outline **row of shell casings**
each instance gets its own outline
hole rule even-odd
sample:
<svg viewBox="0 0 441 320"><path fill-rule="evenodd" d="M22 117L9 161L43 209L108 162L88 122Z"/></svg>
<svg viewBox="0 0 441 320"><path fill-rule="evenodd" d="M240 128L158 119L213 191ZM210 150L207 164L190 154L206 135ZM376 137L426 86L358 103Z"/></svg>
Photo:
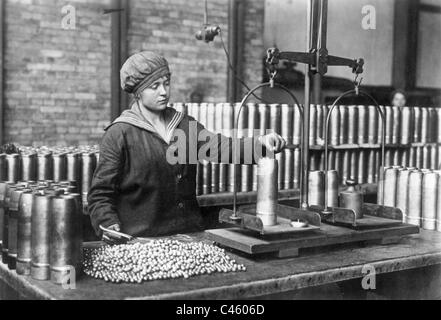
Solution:
<svg viewBox="0 0 441 320"><path fill-rule="evenodd" d="M412 143L429 143L436 142L441 143L441 108L409 107L401 107L381 106L386 121L385 134L385 143L391 145L406 145ZM380 144L383 130L380 114L375 106L355 105L346 106L342 105L335 107L330 116L328 139L330 145L363 144ZM250 103L243 106L239 120L238 131L246 136L256 128L263 133L269 129L283 136L289 144L301 144L301 127L302 121L299 107L285 104L256 104ZM205 126L209 130L229 135L233 127L235 115L238 111L239 104L220 103L222 104L206 103L198 104L192 103L186 104L178 103L173 105L177 110L189 114ZM325 124L331 105L310 105L310 134L309 141L310 145L324 145Z"/></svg>
<svg viewBox="0 0 441 320"><path fill-rule="evenodd" d="M363 183L376 183L378 175L378 166L380 162L380 157L381 153L379 149L349 149L345 150L332 150L328 151L328 169L339 171L339 184L344 185L347 180L353 180L360 184ZM321 151L312 151L310 154L310 171L324 171L325 167L325 154Z"/></svg>
<svg viewBox="0 0 441 320"><path fill-rule="evenodd" d="M409 148L397 149L386 149L385 154L385 166L395 166L412 167L436 170L441 168L441 145L435 144L428 144L423 146L414 146Z"/></svg>
<svg viewBox="0 0 441 320"><path fill-rule="evenodd" d="M233 192L233 182L236 181L239 192L243 192L256 191L258 182L257 169L257 165L237 165L236 176L234 181L234 176L233 164L214 163L203 160L197 164L197 195L208 194L222 192ZM300 186L300 169L301 157L300 149L286 149L276 155L278 162L278 190L298 189Z"/></svg>
<svg viewBox="0 0 441 320"><path fill-rule="evenodd" d="M404 222L422 227L424 229L441 231L441 171L411 168L399 166L393 166L384 168L384 205L399 208L402 212ZM383 194L381 184L378 193L378 203L383 204Z"/></svg>
<svg viewBox="0 0 441 320"><path fill-rule="evenodd" d="M62 284L74 276L78 275L81 269L82 257L82 214L81 195L75 192L75 182L65 182L56 184L47 181L39 182L0 183L0 227L2 258L3 262L8 264L10 269L15 269L19 275L29 275L38 280L51 280L55 283Z"/></svg>
<svg viewBox="0 0 441 320"><path fill-rule="evenodd" d="M385 141L386 145L407 145L411 143L430 143L441 142L441 109L433 108L380 106L385 118ZM330 116L328 136L329 144L335 146L339 145L354 144L362 145L367 144L379 144L382 142L383 128L380 114L375 106L346 106L342 105L335 107ZM330 106L311 105L310 128L310 144L323 145L326 119L330 110Z"/></svg>
<svg viewBox="0 0 441 320"><path fill-rule="evenodd" d="M53 152L49 150L40 151L39 153L26 151L19 154L0 154L0 181L14 182L23 181L40 181L51 180L57 182L67 180L76 182L78 186L78 192L81 192L84 204L86 202L94 171L96 167L99 157L99 153L95 151L93 152Z"/></svg>

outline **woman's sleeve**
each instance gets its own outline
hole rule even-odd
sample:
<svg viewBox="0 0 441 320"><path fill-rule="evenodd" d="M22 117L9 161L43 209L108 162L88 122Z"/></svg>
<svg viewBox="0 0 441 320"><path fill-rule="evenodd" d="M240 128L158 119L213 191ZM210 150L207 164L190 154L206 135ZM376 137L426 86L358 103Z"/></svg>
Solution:
<svg viewBox="0 0 441 320"><path fill-rule="evenodd" d="M98 164L94 174L87 198L88 202L88 209L90 216L92 225L97 235L102 235L99 226L108 227L114 224L120 224L115 203L123 167L124 159L124 138L122 130L116 126L112 126L106 132L103 137L100 147L100 155Z"/></svg>
<svg viewBox="0 0 441 320"><path fill-rule="evenodd" d="M257 137L248 137L235 139L231 137L227 137L219 133L217 134L207 130L202 124L195 120L192 120L197 122L198 142L198 157L214 163L228 163L253 164L257 163L257 160L263 156L267 156L270 154L266 149L257 139ZM240 152L235 160L233 158L233 145L238 146Z"/></svg>

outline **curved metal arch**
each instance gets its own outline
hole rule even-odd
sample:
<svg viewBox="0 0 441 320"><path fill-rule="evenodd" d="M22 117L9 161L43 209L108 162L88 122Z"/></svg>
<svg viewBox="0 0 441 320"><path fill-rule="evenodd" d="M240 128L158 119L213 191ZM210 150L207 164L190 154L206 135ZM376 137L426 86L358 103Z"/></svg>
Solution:
<svg viewBox="0 0 441 320"><path fill-rule="evenodd" d="M333 103L329 111L326 119L325 128L325 157L324 161L325 171L325 211L329 210L328 205L328 180L327 173L329 169L328 162L329 136L329 123L331 115L337 104L342 98L355 94L355 96L362 96L366 97L371 100L376 108L381 117L382 125L381 150L381 158L380 169L378 179L382 186L382 205L384 205L384 181L383 177L384 171L383 167L385 162L385 134L386 120L383 111L377 101L368 93L357 88L345 92L340 95Z"/></svg>
<svg viewBox="0 0 441 320"><path fill-rule="evenodd" d="M266 82L256 86L250 90L248 92L244 97L241 102L238 110L234 124L233 133L234 140L233 143L237 140L237 134L239 123L239 117L244 105L251 95L256 91L261 88L266 87L271 87L271 88L275 86L279 88L288 93L294 102L299 108L302 121L301 122L303 125L303 109L298 100L295 96L289 89L282 85L277 83L271 82ZM234 180L233 185L233 215L231 218L236 220L240 217L237 216L237 180L236 176L237 168L237 164L234 163L234 161L237 157L237 148L234 148L233 161L233 176Z"/></svg>

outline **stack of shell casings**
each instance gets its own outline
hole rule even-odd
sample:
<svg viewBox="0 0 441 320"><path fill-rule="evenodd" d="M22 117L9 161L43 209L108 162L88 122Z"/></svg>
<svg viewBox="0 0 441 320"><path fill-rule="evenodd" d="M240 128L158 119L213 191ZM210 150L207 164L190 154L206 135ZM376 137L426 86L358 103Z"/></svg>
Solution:
<svg viewBox="0 0 441 320"><path fill-rule="evenodd" d="M193 103L177 103L172 106L178 111L186 113L202 124L208 131L221 134L226 137L231 138L235 135L244 142L242 151L244 158L239 165L239 159L234 159L232 154L222 156L222 161L209 161L205 159L198 159L197 168L197 195L224 192L232 192L234 187L233 183L235 177L238 192L257 191L257 166L253 151L253 138L273 132L278 133L291 145L299 146L301 134L301 114L299 106L284 104L273 104L269 105L252 103L245 104L241 110L237 124L237 133L233 132L235 121L239 111L240 104L222 103L215 104L211 103L203 103L199 104ZM300 148L290 148L276 155L278 162L278 189L284 189L299 188L300 174ZM236 167L234 178L234 166Z"/></svg>
<svg viewBox="0 0 441 320"><path fill-rule="evenodd" d="M24 275L29 275L38 280L51 280L55 283L61 284L76 280L72 277L80 275L82 259L82 214L81 195L75 192L77 182L55 182L47 180L38 182L32 181L24 181L15 183L9 182L0 182L0 227L2 239L2 260L12 270L16 270L17 274Z"/></svg>
<svg viewBox="0 0 441 320"><path fill-rule="evenodd" d="M0 181L6 182L33 181L52 181L56 183L66 181L75 182L76 191L82 195L82 201L85 206L87 205L87 196L91 183L93 175L99 160L99 151L98 146L60 147L31 147L19 146L20 154L0 154Z"/></svg>
<svg viewBox="0 0 441 320"><path fill-rule="evenodd" d="M330 115L328 134L328 141L331 146L328 159L329 168L339 172L339 183L343 185L349 179L362 183L377 183L378 171L381 157L380 146L383 131L381 118L378 109L371 105L337 105ZM393 166L422 167L434 169L441 169L441 109L433 108L380 106L385 118L385 139L386 145L385 166ZM237 136L241 138L250 138L272 132L280 134L292 147L276 155L279 164L278 189L299 189L300 165L300 150L302 127L301 112L298 106L283 104L261 104L249 103L243 106L239 120ZM200 122L210 131L232 137L235 118L240 104L219 103L215 104L178 103L173 106L179 111L190 115ZM198 164L198 195L233 190L233 164L218 163L201 160ZM313 171L324 170L324 151L325 125L331 106L327 105L310 105L310 133L309 142L311 146L309 169ZM241 164L236 167L237 191L257 191L256 165Z"/></svg>
<svg viewBox="0 0 441 320"><path fill-rule="evenodd" d="M399 208L403 214L403 222L419 226L427 230L436 230L441 231L441 171L425 169L419 169L412 167L393 166L384 168L384 188L387 192L384 192L384 200L381 190L379 190L378 203L387 206Z"/></svg>

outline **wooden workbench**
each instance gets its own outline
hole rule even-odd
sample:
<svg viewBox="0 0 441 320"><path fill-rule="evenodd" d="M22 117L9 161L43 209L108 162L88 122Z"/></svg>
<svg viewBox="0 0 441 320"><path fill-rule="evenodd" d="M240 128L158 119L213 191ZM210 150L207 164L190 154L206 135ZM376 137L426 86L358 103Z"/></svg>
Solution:
<svg viewBox="0 0 441 320"><path fill-rule="evenodd" d="M84 276L78 280L75 290L64 290L61 286L55 285L48 281L37 281L27 277L19 276L13 271L8 270L6 266L0 263L0 281L3 287L18 293L16 298L47 299L201 299L230 299L251 298L283 293L299 289L330 284L363 277L362 269L364 265L368 264L376 268L376 274L394 273L405 270L416 270L422 268L441 264L441 233L422 230L420 234L405 237L400 244L384 246L358 246L331 248L319 253L313 252L297 258L283 259L276 259L269 257L250 258L230 253L237 261L246 265L248 271L239 273L205 275L192 278L186 280L180 279L146 282L142 284L112 284ZM195 239L206 240L206 235L202 233L192 235Z"/></svg>

